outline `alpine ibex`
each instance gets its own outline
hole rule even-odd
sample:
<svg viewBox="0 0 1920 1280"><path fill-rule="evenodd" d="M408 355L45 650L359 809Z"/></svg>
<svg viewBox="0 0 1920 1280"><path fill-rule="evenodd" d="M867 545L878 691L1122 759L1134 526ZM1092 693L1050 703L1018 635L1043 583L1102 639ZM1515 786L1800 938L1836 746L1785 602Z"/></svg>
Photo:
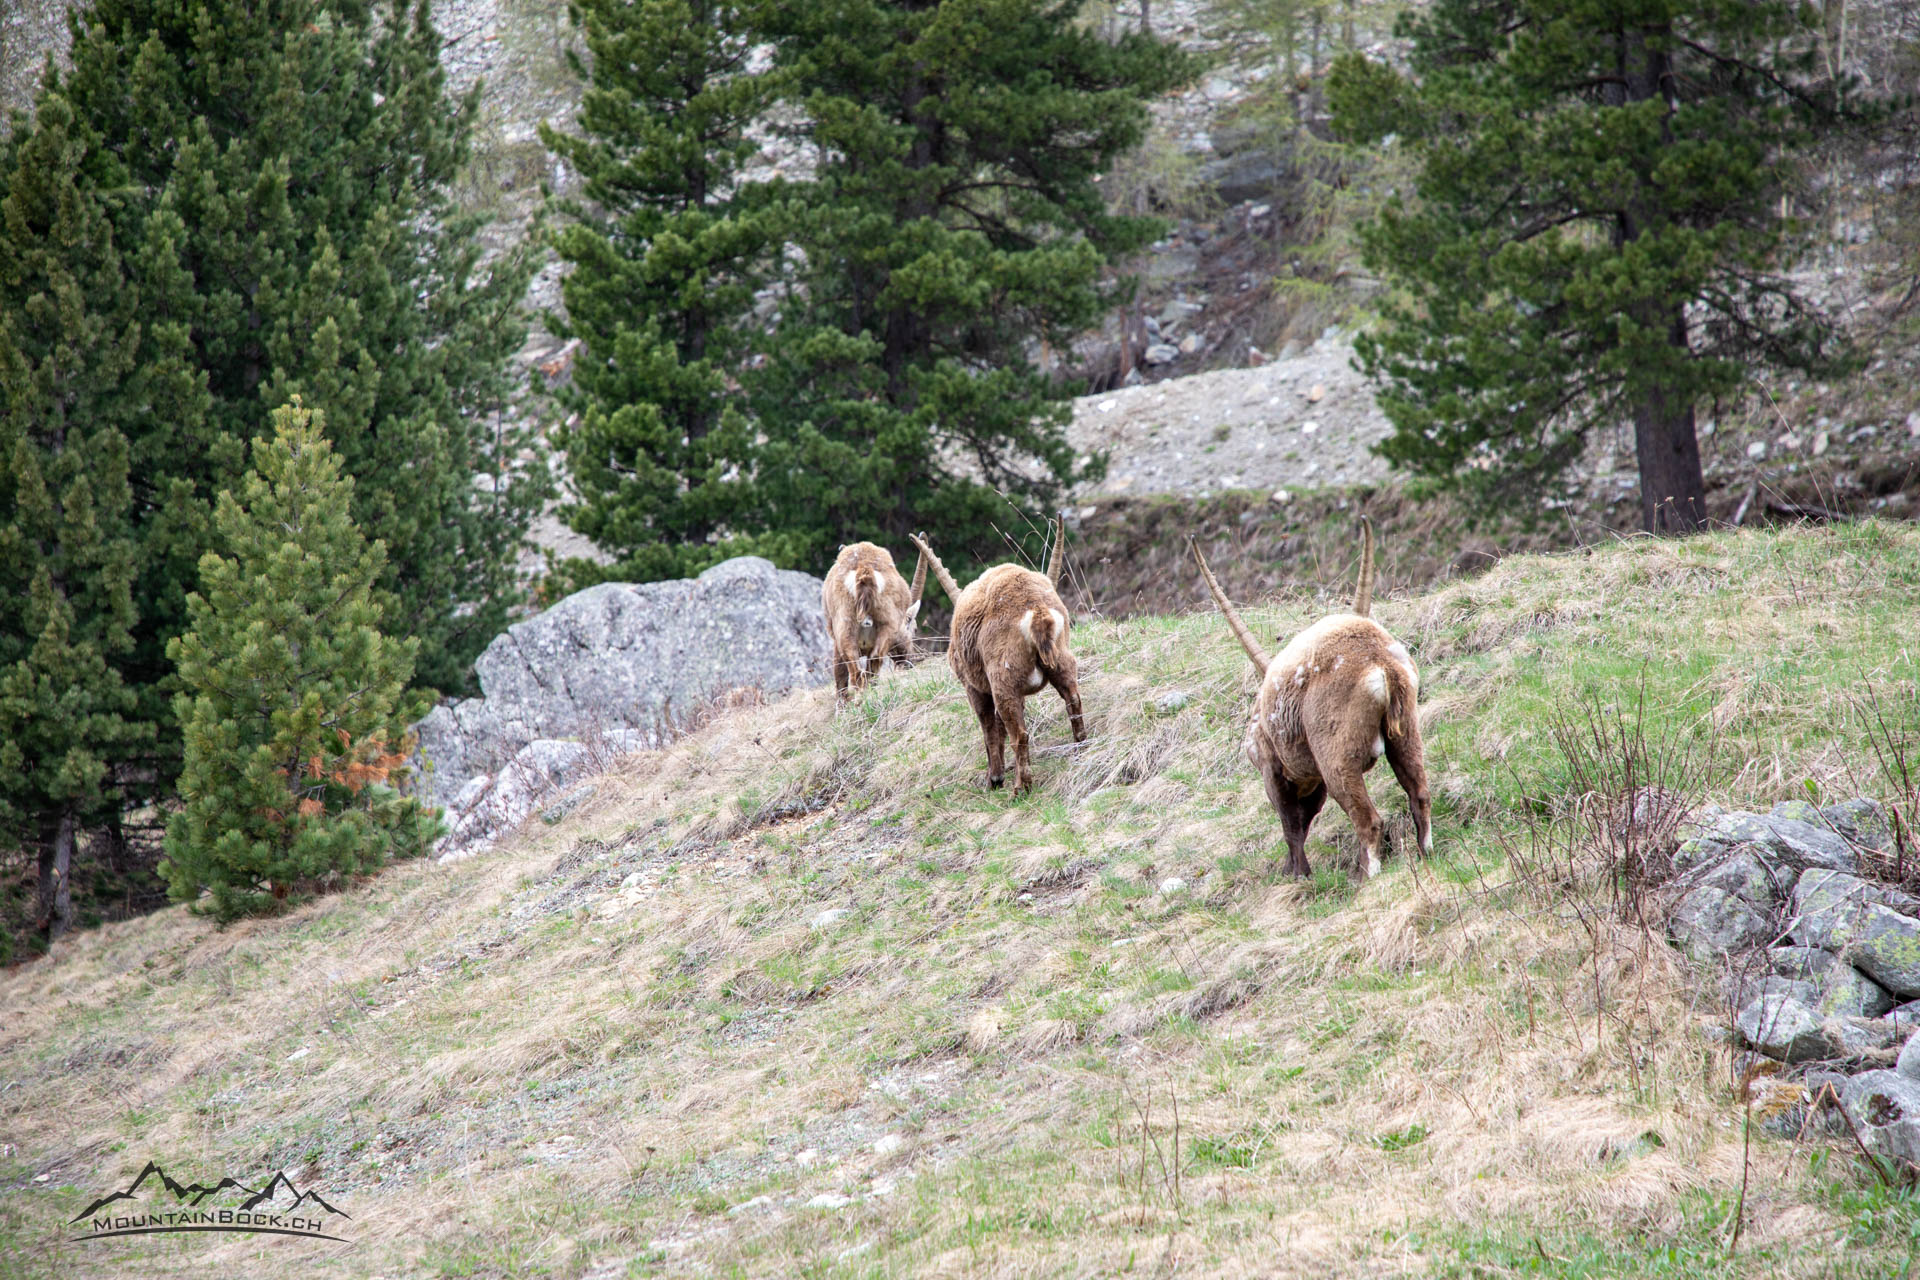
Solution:
<svg viewBox="0 0 1920 1280"><path fill-rule="evenodd" d="M948 659L964 688L985 735L990 787L999 788L1005 779L1004 746L1012 738L1016 765L1015 794L1030 790L1029 739L1024 719L1024 699L1051 683L1068 707L1074 741L1085 741L1086 733L1077 680L1077 663L1068 646L1069 616L1055 588L1064 562L1064 517L1056 520L1054 549L1045 575L1008 563L991 568L962 591L924 540L916 535L912 539L955 604Z"/></svg>
<svg viewBox="0 0 1920 1280"><path fill-rule="evenodd" d="M925 556L918 562L911 588L897 570L889 551L871 543L861 542L844 546L822 585L822 601L833 648L833 670L837 694L843 697L867 684L887 659L903 662L911 656L914 622L920 607L926 572Z"/></svg>
<svg viewBox="0 0 1920 1280"><path fill-rule="evenodd" d="M1369 617L1374 570L1372 524L1363 517L1362 563L1352 613L1331 614L1295 636L1275 658L1268 658L1223 592L1195 542L1189 542L1201 574L1230 627L1263 678L1254 709L1246 749L1281 820L1289 852L1288 873L1310 876L1305 844L1310 826L1329 793L1347 814L1364 849L1363 877L1379 871L1382 821L1365 788L1364 775L1383 754L1410 801L1420 850L1431 853L1430 800L1417 712L1418 673L1405 647Z"/></svg>

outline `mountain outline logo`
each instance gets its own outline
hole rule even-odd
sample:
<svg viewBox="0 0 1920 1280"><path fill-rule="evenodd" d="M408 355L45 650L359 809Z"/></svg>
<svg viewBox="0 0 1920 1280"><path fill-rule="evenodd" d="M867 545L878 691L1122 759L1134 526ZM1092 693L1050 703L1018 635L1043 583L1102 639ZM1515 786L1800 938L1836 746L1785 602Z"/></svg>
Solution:
<svg viewBox="0 0 1920 1280"><path fill-rule="evenodd" d="M328 1201L316 1188L301 1189L282 1171L275 1171L262 1189L256 1189L229 1175L210 1185L195 1181L183 1184L172 1177L151 1158L126 1187L99 1197L67 1224L71 1227L86 1223L90 1230L70 1239L80 1241L136 1235L187 1232L244 1232L288 1235L351 1243L324 1230L328 1214L351 1221L352 1215ZM126 1202L136 1202L151 1179L183 1208L172 1211L147 1207L136 1212L102 1213ZM208 1206L207 1201L229 1190L245 1197L236 1207ZM275 1201L282 1189L294 1197L284 1206Z"/></svg>

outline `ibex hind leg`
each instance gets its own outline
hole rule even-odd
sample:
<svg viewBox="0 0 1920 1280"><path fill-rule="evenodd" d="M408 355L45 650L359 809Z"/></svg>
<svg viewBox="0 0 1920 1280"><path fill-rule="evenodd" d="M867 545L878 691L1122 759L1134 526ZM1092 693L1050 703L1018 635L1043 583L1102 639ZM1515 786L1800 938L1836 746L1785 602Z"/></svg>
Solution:
<svg viewBox="0 0 1920 1280"><path fill-rule="evenodd" d="M1029 737L1024 718L1024 691L997 684L992 693L994 707L1005 734L1013 747L1015 770L1015 795L1022 794L1030 790L1032 784L1029 755Z"/></svg>
<svg viewBox="0 0 1920 1280"><path fill-rule="evenodd" d="M1397 781L1407 796L1415 826L1418 848L1422 854L1432 855L1431 816L1431 796L1424 766L1423 750L1417 725L1407 733L1385 741L1386 757Z"/></svg>
<svg viewBox="0 0 1920 1280"><path fill-rule="evenodd" d="M1068 711L1074 742L1084 742L1087 736L1082 705L1077 683L1077 665L1070 660L1057 669L1042 668L1043 674L1063 700Z"/></svg>
<svg viewBox="0 0 1920 1280"><path fill-rule="evenodd" d="M1366 789L1363 775L1358 769L1336 768L1328 770L1324 783L1327 792L1347 815L1361 847L1361 861L1356 878L1364 879L1379 872L1381 868L1380 852L1384 826Z"/></svg>
<svg viewBox="0 0 1920 1280"><path fill-rule="evenodd" d="M992 693L967 686L969 701L982 728L989 767L988 786L998 789L1004 782L1004 727L995 709Z"/></svg>

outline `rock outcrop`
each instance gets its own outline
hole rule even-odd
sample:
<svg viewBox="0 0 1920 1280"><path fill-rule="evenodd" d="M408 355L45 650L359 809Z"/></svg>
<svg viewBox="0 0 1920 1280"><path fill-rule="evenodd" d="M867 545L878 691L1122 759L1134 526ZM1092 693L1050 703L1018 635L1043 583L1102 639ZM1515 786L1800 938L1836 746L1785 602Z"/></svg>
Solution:
<svg viewBox="0 0 1920 1280"><path fill-rule="evenodd" d="M608 583L579 592L496 638L475 663L482 697L445 702L416 725L419 787L426 802L446 808L451 833L442 841L442 854L475 851L569 786L589 766L628 752L656 748L694 727L716 706L776 697L793 689L826 684L830 675L830 652L817 577L779 569L758 557L742 557L716 565L695 579L639 585Z"/></svg>

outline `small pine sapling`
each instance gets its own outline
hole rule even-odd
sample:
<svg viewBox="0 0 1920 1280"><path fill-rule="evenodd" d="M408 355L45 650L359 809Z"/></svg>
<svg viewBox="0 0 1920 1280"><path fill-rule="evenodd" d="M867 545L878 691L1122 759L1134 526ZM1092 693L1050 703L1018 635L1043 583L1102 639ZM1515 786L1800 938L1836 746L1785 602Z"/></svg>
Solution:
<svg viewBox="0 0 1920 1280"><path fill-rule="evenodd" d="M418 643L384 636L374 587L385 564L385 546L365 539L349 515L353 485L322 433L322 416L296 401L274 413L275 435L253 442L253 466L238 497L223 491L214 514L219 551L206 553L199 564L203 590L188 597L189 630L169 647L184 686L174 702L183 733L182 807L167 825L165 873L176 901L211 896L205 909L223 921L266 910L337 877L370 871L389 856L417 856L437 832L438 820L394 784L404 776L405 725L425 709L405 693Z"/></svg>

